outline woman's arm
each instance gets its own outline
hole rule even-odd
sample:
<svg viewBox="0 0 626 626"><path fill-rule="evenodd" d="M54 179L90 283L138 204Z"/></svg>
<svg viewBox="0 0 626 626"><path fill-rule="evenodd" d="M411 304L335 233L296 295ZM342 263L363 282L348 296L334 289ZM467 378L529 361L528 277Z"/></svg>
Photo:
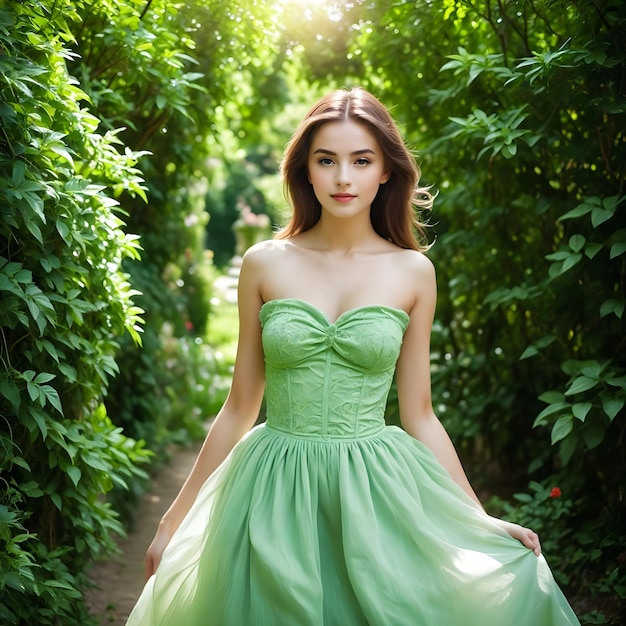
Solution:
<svg viewBox="0 0 626 626"><path fill-rule="evenodd" d="M237 442L250 430L258 416L264 389L264 362L261 341L261 328L258 314L262 303L260 292L260 270L253 254L244 256L239 280L238 295L239 323L239 339L231 388L227 398L212 425L192 469L180 491L160 522L156 535L145 556L146 578L150 577L158 567L163 551L193 504L202 485L227 456Z"/></svg>
<svg viewBox="0 0 626 626"><path fill-rule="evenodd" d="M414 255L414 266L411 270L415 287L415 302L410 314L410 323L406 332L397 366L396 377L401 421L406 432L425 444L433 453L439 462L448 472L454 481L482 508L481 504L466 475L450 437L435 414L432 405L430 370L430 338L436 304L436 279L434 266L424 255ZM538 555L540 551L539 539L533 531L501 520L494 520L506 531Z"/></svg>

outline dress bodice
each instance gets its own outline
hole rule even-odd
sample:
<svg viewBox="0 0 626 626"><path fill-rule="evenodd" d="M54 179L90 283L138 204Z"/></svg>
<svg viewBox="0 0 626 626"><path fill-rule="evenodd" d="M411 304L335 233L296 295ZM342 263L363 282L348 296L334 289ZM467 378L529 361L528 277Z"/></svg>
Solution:
<svg viewBox="0 0 626 626"><path fill-rule="evenodd" d="M410 318L404 311L381 305L369 305L347 311L333 323L314 305L299 299L270 300L263 305L260 314L266 369L267 426L293 435L327 439L359 438L376 433L384 427L384 411L403 337Z"/></svg>

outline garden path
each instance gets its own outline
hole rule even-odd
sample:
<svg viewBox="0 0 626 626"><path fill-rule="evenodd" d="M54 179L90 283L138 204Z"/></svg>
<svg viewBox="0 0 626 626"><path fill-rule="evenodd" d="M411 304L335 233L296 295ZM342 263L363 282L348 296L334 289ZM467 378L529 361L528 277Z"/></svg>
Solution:
<svg viewBox="0 0 626 626"><path fill-rule="evenodd" d="M191 468L201 444L192 447L176 449L172 454L171 461L160 470L153 478L150 490L142 496L135 516L133 528L129 529L127 536L117 541L121 554L116 555L110 560L97 563L90 573L90 579L97 586L86 594L87 601L91 614L97 618L101 626L123 626L143 587L144 581L144 573L143 558L156 530L159 520L178 492Z"/></svg>

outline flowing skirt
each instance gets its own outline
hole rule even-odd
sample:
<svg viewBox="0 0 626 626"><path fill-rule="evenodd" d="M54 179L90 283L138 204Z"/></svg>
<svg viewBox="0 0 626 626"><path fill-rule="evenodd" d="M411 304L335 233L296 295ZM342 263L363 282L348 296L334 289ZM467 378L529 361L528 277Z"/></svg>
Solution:
<svg viewBox="0 0 626 626"><path fill-rule="evenodd" d="M156 574L150 578L129 619L128 626L538 626L578 624L578 620L559 589L543 556L538 557L498 527L457 485L425 446L397 427L388 426L374 436L350 440L328 440L317 437L288 435L262 424L248 433L201 489L193 507L168 545Z"/></svg>

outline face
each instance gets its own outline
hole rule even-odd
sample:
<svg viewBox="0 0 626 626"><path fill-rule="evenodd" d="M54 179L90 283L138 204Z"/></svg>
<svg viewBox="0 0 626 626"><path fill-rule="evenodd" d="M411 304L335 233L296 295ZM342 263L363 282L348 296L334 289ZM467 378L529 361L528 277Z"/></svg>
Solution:
<svg viewBox="0 0 626 626"><path fill-rule="evenodd" d="M308 156L308 175L315 194L322 207L323 211L339 217L349 217L369 210L381 184L385 183L389 177L385 170L384 158L378 141L365 125L351 120L323 124L314 134Z"/></svg>

